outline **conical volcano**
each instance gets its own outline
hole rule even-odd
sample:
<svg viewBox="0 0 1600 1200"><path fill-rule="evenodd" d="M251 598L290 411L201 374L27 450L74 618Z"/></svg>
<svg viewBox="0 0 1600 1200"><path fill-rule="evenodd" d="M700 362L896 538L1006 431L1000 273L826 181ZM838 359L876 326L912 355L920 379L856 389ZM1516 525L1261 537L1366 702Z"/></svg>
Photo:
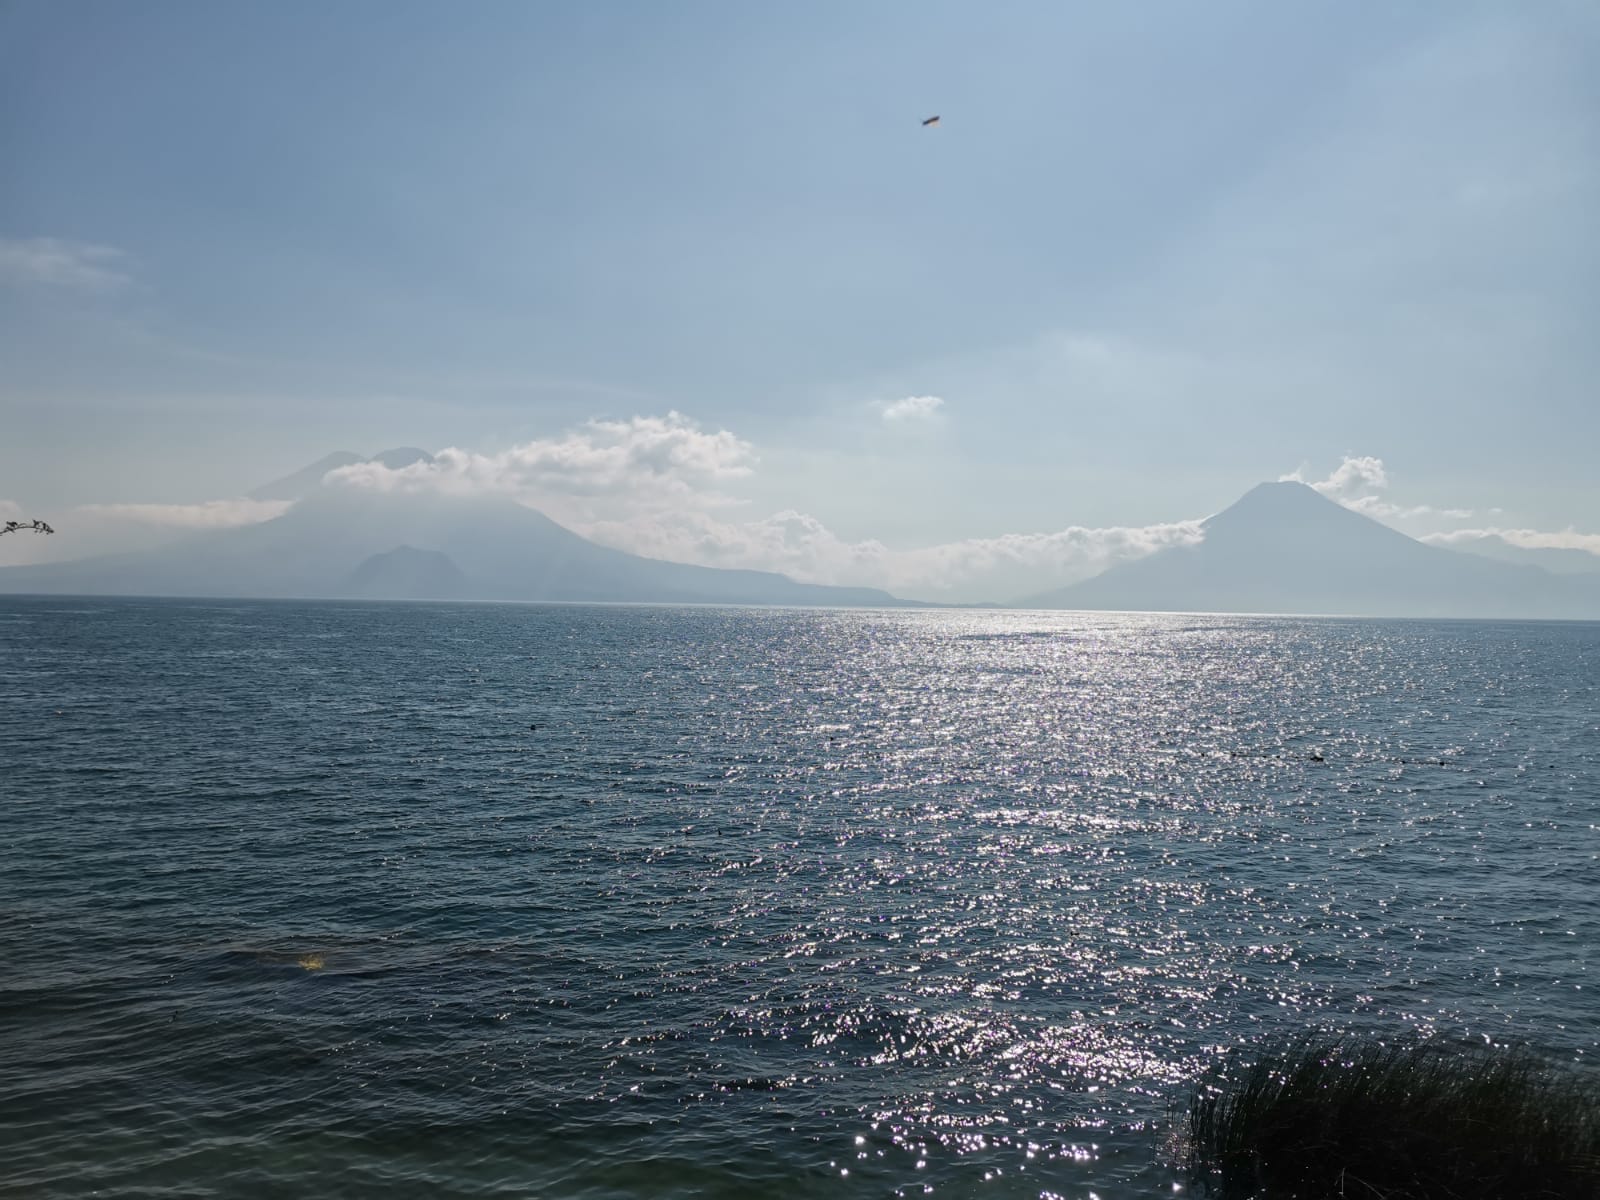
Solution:
<svg viewBox="0 0 1600 1200"><path fill-rule="evenodd" d="M1115 566L1090 580L1020 602L1027 607L1141 611L1233 612L1443 617L1544 617L1589 618L1600 616L1600 597L1595 590L1532 567L1499 562L1424 544L1295 482L1262 483L1203 523L1203 539L1196 545L1167 548L1145 558Z"/></svg>

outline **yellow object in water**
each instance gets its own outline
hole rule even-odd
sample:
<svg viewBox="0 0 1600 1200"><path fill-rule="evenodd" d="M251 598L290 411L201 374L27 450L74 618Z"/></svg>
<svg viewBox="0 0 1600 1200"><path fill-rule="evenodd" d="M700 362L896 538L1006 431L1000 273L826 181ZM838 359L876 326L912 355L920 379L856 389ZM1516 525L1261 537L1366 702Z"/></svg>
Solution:
<svg viewBox="0 0 1600 1200"><path fill-rule="evenodd" d="M308 971L322 970L325 965L325 958L319 954L306 954L297 959L297 964Z"/></svg>

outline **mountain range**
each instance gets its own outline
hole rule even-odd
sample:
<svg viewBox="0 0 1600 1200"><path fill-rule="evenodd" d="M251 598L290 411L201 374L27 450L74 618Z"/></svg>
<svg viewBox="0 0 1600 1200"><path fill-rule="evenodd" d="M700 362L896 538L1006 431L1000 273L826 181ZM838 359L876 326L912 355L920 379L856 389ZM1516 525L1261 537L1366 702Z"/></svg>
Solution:
<svg viewBox="0 0 1600 1200"><path fill-rule="evenodd" d="M281 516L255 524L200 533L159 547L71 561L0 568L0 592L330 598L699 603L829 606L891 606L911 604L879 589L805 584L772 572L710 568L648 558L597 545L510 498L351 486L326 480L330 471L368 461L396 469L433 460L425 451L399 447L369 459L339 451L250 493L252 499L288 502ZM1561 553L1494 549L1500 558L1424 544L1294 482L1263 483L1202 524L1202 539L1112 567L1094 578L1015 602L1013 607L1153 611L1258 612L1384 616L1600 618L1600 573ZM1559 567L1552 571L1516 557L1548 559Z"/></svg>
<svg viewBox="0 0 1600 1200"><path fill-rule="evenodd" d="M432 460L423 450L396 449L367 460L342 451L254 491L250 498L293 501L284 514L261 523L200 533L157 548L72 561L0 568L0 592L206 596L698 603L830 606L893 606L910 604L878 589L808 585L771 572L709 568L642 557L597 545L514 500L495 496L464 497L417 491L388 491L324 482L328 471L366 461L394 468Z"/></svg>

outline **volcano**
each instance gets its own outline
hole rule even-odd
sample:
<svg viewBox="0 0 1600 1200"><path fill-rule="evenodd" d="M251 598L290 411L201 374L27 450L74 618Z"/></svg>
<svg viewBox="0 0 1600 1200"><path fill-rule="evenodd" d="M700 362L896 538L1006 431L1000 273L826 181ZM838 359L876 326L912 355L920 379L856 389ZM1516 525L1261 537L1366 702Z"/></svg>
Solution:
<svg viewBox="0 0 1600 1200"><path fill-rule="evenodd" d="M1363 616L1600 618L1600 589L1589 579L1557 577L1535 566L1514 564L1428 545L1324 497L1304 484L1287 481L1259 484L1226 509L1203 522L1203 539L1196 544L1164 549L1144 558L1118 565L1080 583L1020 601L1017 607L1101 610L1326 614Z"/></svg>

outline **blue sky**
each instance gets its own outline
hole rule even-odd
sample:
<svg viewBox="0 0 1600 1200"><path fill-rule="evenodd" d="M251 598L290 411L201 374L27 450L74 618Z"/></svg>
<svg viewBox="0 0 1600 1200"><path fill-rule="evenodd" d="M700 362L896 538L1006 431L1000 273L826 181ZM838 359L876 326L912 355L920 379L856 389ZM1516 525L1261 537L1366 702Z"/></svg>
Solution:
<svg viewBox="0 0 1600 1200"><path fill-rule="evenodd" d="M1346 461L1382 460L1350 497L1418 535L1471 526L1600 532L1600 338L1600 11L1587 4L807 4L29 3L11 0L0 22L0 504L55 514L84 505L196 505L227 500L337 448L458 447L482 466L626 446L653 478L645 484L516 478L554 516L638 549L780 567L759 544L776 513L811 522L841 546L909 550L1076 529L1140 528L1204 517L1257 481L1295 471L1324 482Z"/></svg>

